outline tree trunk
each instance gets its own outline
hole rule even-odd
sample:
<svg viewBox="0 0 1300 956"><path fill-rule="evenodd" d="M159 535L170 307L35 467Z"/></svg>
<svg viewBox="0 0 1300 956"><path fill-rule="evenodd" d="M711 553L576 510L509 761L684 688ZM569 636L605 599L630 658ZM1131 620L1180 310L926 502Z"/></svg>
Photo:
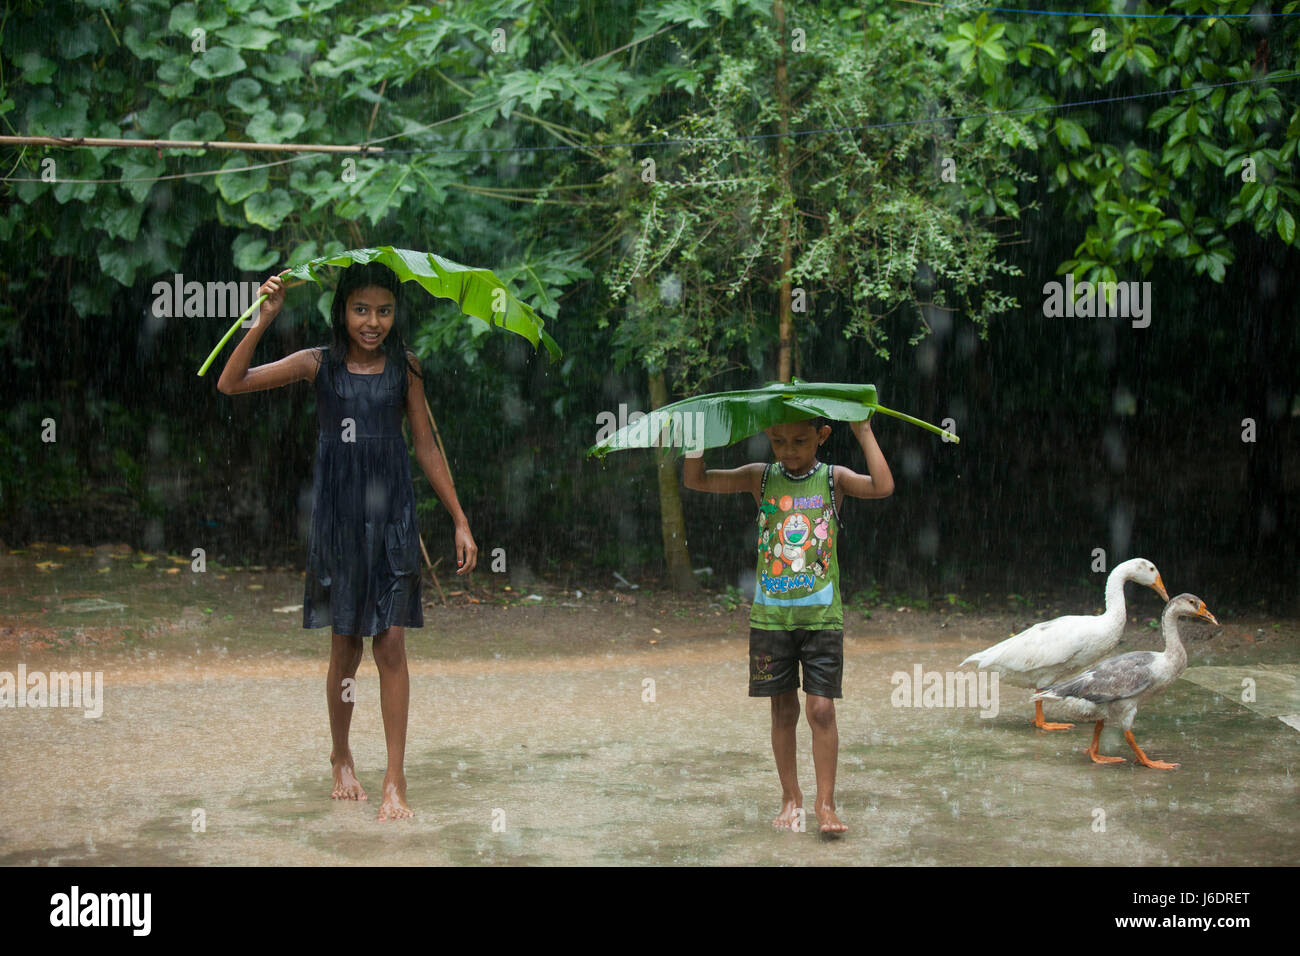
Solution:
<svg viewBox="0 0 1300 956"><path fill-rule="evenodd" d="M791 223L792 206L788 133L789 129L790 104L785 54L787 41L784 0L775 0L773 7L777 45L775 88L779 112L778 171L781 187L779 200L781 204L780 231L781 255L782 259L779 293L779 332L777 373L779 381L786 382L791 380L793 343L794 337L791 306L792 296L790 273L792 268Z"/></svg>
<svg viewBox="0 0 1300 956"><path fill-rule="evenodd" d="M686 532L676 467L676 455L672 448L656 449L662 538L665 558L670 583L675 591L694 591L697 587L687 547ZM664 375L661 370L648 373L652 409L656 409L668 403L668 395Z"/></svg>

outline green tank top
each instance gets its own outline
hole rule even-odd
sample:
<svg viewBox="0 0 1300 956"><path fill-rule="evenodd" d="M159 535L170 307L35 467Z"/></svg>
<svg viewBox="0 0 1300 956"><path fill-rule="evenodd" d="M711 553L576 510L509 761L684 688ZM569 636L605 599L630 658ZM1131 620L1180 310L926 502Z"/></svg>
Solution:
<svg viewBox="0 0 1300 956"><path fill-rule="evenodd" d="M801 478L791 478L780 463L768 465L764 473L760 503L756 591L750 617L751 627L764 630L840 630L843 626L836 547L841 527L835 503L832 467L820 461L811 473Z"/></svg>

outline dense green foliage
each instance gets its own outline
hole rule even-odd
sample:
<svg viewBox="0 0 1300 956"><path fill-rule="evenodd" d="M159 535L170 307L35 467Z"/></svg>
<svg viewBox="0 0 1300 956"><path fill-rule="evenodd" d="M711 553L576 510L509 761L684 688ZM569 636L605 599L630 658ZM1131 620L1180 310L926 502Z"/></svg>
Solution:
<svg viewBox="0 0 1300 956"><path fill-rule="evenodd" d="M229 320L159 319L149 308L157 280L250 280L346 248L382 244L430 250L495 271L542 317L566 354L555 363L431 303L405 316L477 535L516 548L522 564L652 566L659 560L654 469L650 458L583 464L602 410L648 407L646 374L664 373L677 395L753 386L773 378L784 216L789 220L798 374L807 379L877 382L884 403L934 421L955 417L964 457L930 437L881 437L909 500L883 507L872 572L948 587L988 552L1071 565L1092 546L1159 540L1162 506L1190 515L1206 501L1193 449L1210 450L1211 487L1243 487L1196 546L1249 563L1252 547L1294 568L1296 512L1284 506L1295 479L1297 253L1300 18L1130 18L1127 13L1249 14L1251 3L1081 4L1093 12L1053 18L872 0L786 5L787 36L774 35L772 3L761 0L379 3L371 0L97 0L8 4L0 30L0 121L8 134L378 145L385 152L354 156L209 150L5 147L0 233L9 254L0 268L0 536L117 534L157 548L216 534L236 558L256 549L296 560L314 433L309 389L227 400L192 375ZM1070 270L1081 280L1152 281L1159 312L1151 329L1128 331L1127 322L1045 319L1042 287ZM324 340L328 291L295 288L258 361ZM687 498L693 525L735 528L742 505ZM789 70L788 160L779 153L778 52ZM997 498L1012 479L1034 481L1042 513L1026 514L1026 496ZM711 535L691 547L720 566L736 542ZM950 515L924 503L947 493L964 496ZM1259 442L1243 447L1240 421L1258 420ZM41 442L43 420L58 423L58 445Z"/></svg>

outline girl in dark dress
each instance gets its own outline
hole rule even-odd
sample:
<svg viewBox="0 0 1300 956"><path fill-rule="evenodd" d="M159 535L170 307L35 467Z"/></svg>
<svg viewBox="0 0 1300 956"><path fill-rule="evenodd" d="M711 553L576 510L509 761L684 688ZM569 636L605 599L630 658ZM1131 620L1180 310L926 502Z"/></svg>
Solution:
<svg viewBox="0 0 1300 956"><path fill-rule="evenodd" d="M363 651L362 636L373 636L373 651L379 675L388 760L379 820L410 818L403 764L409 704L409 681L404 642L404 627L423 627L418 535L409 461L401 429L403 410L409 419L417 461L454 522L458 575L473 570L478 552L428 421L420 367L394 325L401 283L388 267L373 263L344 269L332 306L333 346L302 350L273 363L248 368L256 345L284 302L284 284L277 275L267 279L258 292L268 294L257 321L235 348L218 382L218 390L230 395L273 388L304 380L315 383L319 428L304 600L304 628L332 626L332 648L326 690L332 738L333 798L367 800L356 775L348 740L356 674Z"/></svg>

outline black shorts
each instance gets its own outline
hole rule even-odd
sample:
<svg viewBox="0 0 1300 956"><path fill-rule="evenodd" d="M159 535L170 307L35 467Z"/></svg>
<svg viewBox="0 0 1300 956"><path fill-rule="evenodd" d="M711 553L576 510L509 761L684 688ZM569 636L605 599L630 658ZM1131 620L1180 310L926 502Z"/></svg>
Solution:
<svg viewBox="0 0 1300 956"><path fill-rule="evenodd" d="M842 698L843 646L843 631L798 629L790 631L751 628L750 639L749 697L771 697L800 689L799 664L803 667L802 689L807 693L830 698Z"/></svg>

